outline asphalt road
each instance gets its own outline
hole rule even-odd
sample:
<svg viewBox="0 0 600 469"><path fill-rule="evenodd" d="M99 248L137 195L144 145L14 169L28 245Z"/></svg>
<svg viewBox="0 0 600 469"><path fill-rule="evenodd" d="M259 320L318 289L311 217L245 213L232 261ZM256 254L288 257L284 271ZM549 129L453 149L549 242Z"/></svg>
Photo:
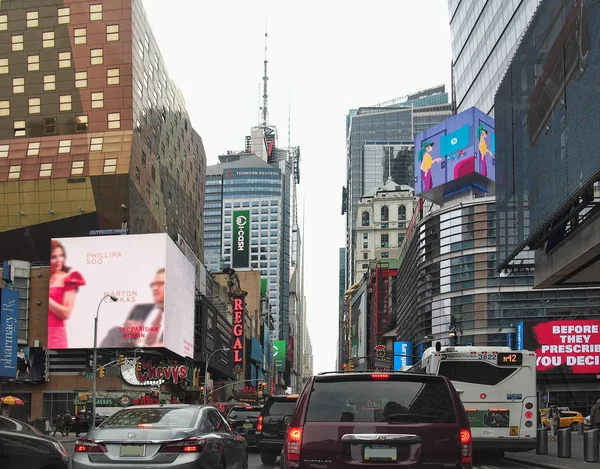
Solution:
<svg viewBox="0 0 600 469"><path fill-rule="evenodd" d="M474 469L534 469L533 466L501 460L480 460L475 462ZM279 460L276 465L266 465L262 464L259 454L255 451L251 451L249 458L249 469L279 469ZM64 438L60 438L63 445L64 445L70 456L72 456L75 443L74 441L64 441ZM72 437L67 440L70 440L74 437Z"/></svg>

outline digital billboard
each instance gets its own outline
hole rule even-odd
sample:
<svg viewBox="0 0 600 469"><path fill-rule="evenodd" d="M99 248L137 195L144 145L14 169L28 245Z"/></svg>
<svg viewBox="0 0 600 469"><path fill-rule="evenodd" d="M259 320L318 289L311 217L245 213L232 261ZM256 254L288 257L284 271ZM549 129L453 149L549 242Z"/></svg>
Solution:
<svg viewBox="0 0 600 469"><path fill-rule="evenodd" d="M194 328L195 271L193 265L177 247L167 234L155 234L88 237L53 239L51 243L48 322L48 349L81 349L93 347L94 317L98 312L98 348L142 348L165 347L183 357L193 356ZM111 295L118 300L114 303L107 295Z"/></svg>
<svg viewBox="0 0 600 469"><path fill-rule="evenodd" d="M2 355L0 358L0 376L15 377L17 372L18 337L19 303L19 294L18 290L4 288L0 290L0 325L1 329L0 336L0 348Z"/></svg>
<svg viewBox="0 0 600 469"><path fill-rule="evenodd" d="M394 356L393 360L394 366L394 370L398 371L399 370L406 366L413 366L412 348L413 348L412 342L401 341L399 342L394 342L393 350Z"/></svg>
<svg viewBox="0 0 600 469"><path fill-rule="evenodd" d="M563 216L569 206L579 204L578 196L591 189L590 185L600 177L600 160L596 157L597 115L600 99L600 11L593 0L543 0L538 8L522 38L495 96L494 106L498 137L497 198L498 221L500 227L498 240L500 260L508 261L540 236L560 224L554 218Z"/></svg>
<svg viewBox="0 0 600 469"><path fill-rule="evenodd" d="M443 200L444 194L471 185L476 185L486 190L490 182L495 180L495 140L494 119L475 108L471 108L416 135L414 147L415 155L414 175L415 195L421 194L436 201Z"/></svg>
<svg viewBox="0 0 600 469"><path fill-rule="evenodd" d="M276 367L277 372L285 372L286 368L287 340L275 340L273 347L273 356Z"/></svg>
<svg viewBox="0 0 600 469"><path fill-rule="evenodd" d="M232 265L233 268L245 268L249 267L250 257L250 210L235 210L233 213L233 232Z"/></svg>
<svg viewBox="0 0 600 469"><path fill-rule="evenodd" d="M517 325L517 349L536 351L537 367L538 372L551 373L600 374L600 320L552 320L543 322L522 322Z"/></svg>

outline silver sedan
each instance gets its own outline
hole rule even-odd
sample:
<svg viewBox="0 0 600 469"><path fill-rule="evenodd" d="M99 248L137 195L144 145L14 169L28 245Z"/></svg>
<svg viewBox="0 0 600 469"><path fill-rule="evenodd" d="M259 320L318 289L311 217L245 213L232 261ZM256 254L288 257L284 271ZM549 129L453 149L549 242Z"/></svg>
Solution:
<svg viewBox="0 0 600 469"><path fill-rule="evenodd" d="M72 461L73 469L84 469L101 467L107 469L123 469L149 467L156 469L166 468L181 469L203 468L208 469L248 469L247 443L244 438L236 434L229 424L215 408L207 406L185 405L151 405L129 407L114 414L106 420L97 428L92 430L83 438L77 440Z"/></svg>

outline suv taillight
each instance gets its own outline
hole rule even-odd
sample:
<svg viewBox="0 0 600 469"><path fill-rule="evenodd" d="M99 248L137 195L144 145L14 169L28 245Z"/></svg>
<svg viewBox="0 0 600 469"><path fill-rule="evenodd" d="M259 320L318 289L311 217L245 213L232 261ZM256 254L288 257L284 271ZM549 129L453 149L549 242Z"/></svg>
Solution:
<svg viewBox="0 0 600 469"><path fill-rule="evenodd" d="M461 457L461 464L472 464L472 438L470 430L466 429L462 429L460 432Z"/></svg>
<svg viewBox="0 0 600 469"><path fill-rule="evenodd" d="M161 448L160 452L175 453L194 453L203 452L206 446L206 440L202 438L198 438L192 437L179 441L171 443L166 444Z"/></svg>
<svg viewBox="0 0 600 469"><path fill-rule="evenodd" d="M302 427L288 427L286 442L286 459L289 461L299 461L300 457L300 452L302 440Z"/></svg>
<svg viewBox="0 0 600 469"><path fill-rule="evenodd" d="M85 438L77 440L74 448L74 452L79 453L105 453L108 451L104 445L96 443L92 441Z"/></svg>
<svg viewBox="0 0 600 469"><path fill-rule="evenodd" d="M257 427L257 431L262 431L263 427L263 416L259 416L258 419Z"/></svg>

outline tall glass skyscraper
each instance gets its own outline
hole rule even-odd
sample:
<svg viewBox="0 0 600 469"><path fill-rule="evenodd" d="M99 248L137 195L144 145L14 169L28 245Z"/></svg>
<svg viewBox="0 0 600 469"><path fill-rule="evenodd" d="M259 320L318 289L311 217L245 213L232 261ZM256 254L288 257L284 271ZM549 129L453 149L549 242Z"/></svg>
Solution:
<svg viewBox="0 0 600 469"><path fill-rule="evenodd" d="M450 117L452 113L448 94L445 90L445 86L439 86L383 103L350 111L347 117L347 198L344 202L347 216L346 265L346 288L354 282L354 250L357 206L362 196L386 184L390 170L394 182L399 185L413 185L413 149L414 135Z"/></svg>
<svg viewBox="0 0 600 469"><path fill-rule="evenodd" d="M448 4L452 42L452 63L453 101L457 114L474 106L493 116L494 97L503 76L513 56L519 41L541 0L475 0L469 1L449 0Z"/></svg>

